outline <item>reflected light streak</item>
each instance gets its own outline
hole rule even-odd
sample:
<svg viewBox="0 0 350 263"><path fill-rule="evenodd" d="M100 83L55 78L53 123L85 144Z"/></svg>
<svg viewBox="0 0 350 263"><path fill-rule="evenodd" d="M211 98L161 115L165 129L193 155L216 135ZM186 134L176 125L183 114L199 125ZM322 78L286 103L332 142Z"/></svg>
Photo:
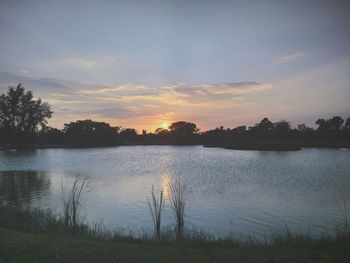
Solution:
<svg viewBox="0 0 350 263"><path fill-rule="evenodd" d="M170 175L166 173L161 176L161 180L160 185L161 189L163 190L164 198L169 199L170 191L170 184L171 180Z"/></svg>

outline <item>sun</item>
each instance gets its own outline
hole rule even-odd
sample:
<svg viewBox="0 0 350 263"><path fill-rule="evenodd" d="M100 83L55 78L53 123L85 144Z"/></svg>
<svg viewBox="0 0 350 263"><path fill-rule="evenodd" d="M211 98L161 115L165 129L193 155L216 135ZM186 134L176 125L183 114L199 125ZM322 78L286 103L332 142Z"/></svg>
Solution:
<svg viewBox="0 0 350 263"><path fill-rule="evenodd" d="M167 122L162 122L162 128L167 129L168 129L169 126Z"/></svg>

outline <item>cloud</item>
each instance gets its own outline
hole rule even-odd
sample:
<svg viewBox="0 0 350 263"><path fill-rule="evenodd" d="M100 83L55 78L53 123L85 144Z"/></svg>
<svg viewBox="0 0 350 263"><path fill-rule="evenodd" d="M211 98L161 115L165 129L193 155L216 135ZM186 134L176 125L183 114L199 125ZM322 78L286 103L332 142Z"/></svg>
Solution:
<svg viewBox="0 0 350 263"><path fill-rule="evenodd" d="M27 73L20 72L22 69L16 70L21 74L35 76L37 73L40 77L45 76L49 78L70 79L80 82L96 83L109 82L112 76L117 79L122 71L120 64L120 59L111 56L97 55L88 55L86 56L73 56L53 57L40 60L36 60L29 65L24 64L29 69Z"/></svg>
<svg viewBox="0 0 350 263"><path fill-rule="evenodd" d="M22 82L24 87L36 93L47 96L48 93L53 92L65 93L66 92L71 92L72 89L72 85L66 85L69 83L62 81L53 79L45 78L39 78L27 76L13 74L5 73L0 73L0 91L6 90L8 86L15 86Z"/></svg>
<svg viewBox="0 0 350 263"><path fill-rule="evenodd" d="M191 118L192 121L196 121L196 117L204 119L209 116L216 114L212 118L217 119L223 111L228 112L246 105L250 105L249 96L272 88L270 84L251 81L243 82L191 84L180 83L157 85L148 85L141 83L129 83L121 85L92 85L62 80L46 78L35 78L27 76L21 76L5 73L0 73L0 92L4 92L8 85L17 85L20 81L26 89L32 90L35 96L40 97L51 104L55 113L49 124L58 127L62 127L63 123L78 119L90 118L102 121L107 121L115 125L132 126L146 128L154 128L159 127L159 120L174 121L178 118L184 119ZM127 120L133 120L136 124L129 125Z"/></svg>
<svg viewBox="0 0 350 263"><path fill-rule="evenodd" d="M256 92L262 91L271 88L271 85L266 83L250 82L233 82L231 83L207 84L190 85L184 84L169 84L154 86L138 84L129 84L110 87L105 87L97 89L84 89L79 91L80 94L95 96L97 98L103 100L103 99L111 101L157 101L160 103L173 105L178 104L211 102L219 100L222 101L226 101Z"/></svg>
<svg viewBox="0 0 350 263"><path fill-rule="evenodd" d="M305 54L301 52L295 52L297 53L288 54L277 58L273 60L272 61L270 65L270 66L274 66L284 64L290 63L295 61L301 58L305 57Z"/></svg>
<svg viewBox="0 0 350 263"><path fill-rule="evenodd" d="M145 116L153 115L154 113L149 111L133 109L122 108L118 107L114 107L112 108L104 108L102 109L85 112L83 113L94 115L96 115L110 119L126 119L138 117Z"/></svg>
<svg viewBox="0 0 350 263"><path fill-rule="evenodd" d="M250 82L234 82L232 83L206 84L196 85L191 86L185 85L175 86L173 89L176 94L181 97L185 99L189 102L214 101L222 101L231 100L232 98L236 98L255 92L262 91L268 89L272 87L271 85L266 83Z"/></svg>
<svg viewBox="0 0 350 263"><path fill-rule="evenodd" d="M21 69L17 72L22 75L27 75L29 72L29 70L25 69Z"/></svg>
<svg viewBox="0 0 350 263"><path fill-rule="evenodd" d="M25 88L32 90L36 96L40 96L52 104L58 107L69 104L73 107L87 109L91 107L101 109L101 108L112 109L117 106L143 108L150 104L153 108L169 106L187 106L196 105L201 106L216 105L216 107L230 106L253 94L272 88L271 84L250 81L244 82L219 83L209 84L187 84L181 83L157 85L147 85L140 83L109 86L91 85L68 81L46 78L33 78L25 76L19 76L6 73L0 73L0 85L4 90L9 85L15 85L20 82L24 84Z"/></svg>
<svg viewBox="0 0 350 263"><path fill-rule="evenodd" d="M65 58L61 60L59 60L53 63L55 64L60 66L60 65L77 69L94 69L98 67L99 65L97 61L81 58L71 57L73 58Z"/></svg>
<svg viewBox="0 0 350 263"><path fill-rule="evenodd" d="M115 95L124 96L122 95L128 96L133 95L137 96L150 95L155 95L159 93L159 87L150 86L142 84L125 84L121 85L113 86L108 86L95 89L83 89L78 92L82 94L97 95L103 96L104 95Z"/></svg>
<svg viewBox="0 0 350 263"><path fill-rule="evenodd" d="M74 70L87 71L89 72L93 70L103 69L112 65L116 62L116 58L109 56L100 56L82 57L78 57L75 56L71 57L66 57L40 62L41 66L43 66L47 68L58 69L69 69Z"/></svg>

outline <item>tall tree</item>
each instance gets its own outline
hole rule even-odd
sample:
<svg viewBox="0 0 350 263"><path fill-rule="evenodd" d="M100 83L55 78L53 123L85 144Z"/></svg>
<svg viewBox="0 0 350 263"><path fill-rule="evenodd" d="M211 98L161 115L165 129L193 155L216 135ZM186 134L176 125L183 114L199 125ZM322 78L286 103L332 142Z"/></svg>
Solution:
<svg viewBox="0 0 350 263"><path fill-rule="evenodd" d="M196 124L189 122L183 121L179 121L174 123L172 123L169 127L171 137L172 135L172 140L174 140L174 142L181 143L192 143L194 142L194 138L197 133L199 130L196 125Z"/></svg>
<svg viewBox="0 0 350 263"><path fill-rule="evenodd" d="M137 135L137 131L133 128L125 128L120 131L120 135L123 136L121 137L127 140L132 140L136 139Z"/></svg>
<svg viewBox="0 0 350 263"><path fill-rule="evenodd" d="M344 122L344 120L339 116L335 116L329 120L330 128L333 130L340 130L341 127Z"/></svg>
<svg viewBox="0 0 350 263"><path fill-rule="evenodd" d="M279 121L273 124L273 129L278 132L285 133L291 130L291 126L290 123L284 120L280 120L282 121Z"/></svg>
<svg viewBox="0 0 350 263"><path fill-rule="evenodd" d="M313 130L312 128L307 126L306 124L302 123L303 124L298 124L297 126L297 130L301 131L302 132L309 132Z"/></svg>
<svg viewBox="0 0 350 263"><path fill-rule="evenodd" d="M272 122L267 118L265 116L260 122L256 124L252 127L249 127L249 132L252 139L265 140L268 138L274 126Z"/></svg>
<svg viewBox="0 0 350 263"><path fill-rule="evenodd" d="M191 136L198 132L198 128L197 128L196 124L190 122L182 121L177 121L179 122L172 123L169 127L170 130L174 135L182 137Z"/></svg>
<svg viewBox="0 0 350 263"><path fill-rule="evenodd" d="M344 128L345 129L346 129L350 130L350 117L348 117L345 123Z"/></svg>
<svg viewBox="0 0 350 263"><path fill-rule="evenodd" d="M51 108L48 103L42 102L40 98L35 100L31 91L26 91L22 85L18 84L16 87L10 86L8 89L7 94L2 94L0 97L0 130L6 142L13 144L19 144L27 142L28 138L36 132L40 126L44 127L47 123L47 119L51 118L52 114Z"/></svg>
<svg viewBox="0 0 350 263"><path fill-rule="evenodd" d="M318 126L317 130L322 131L328 131L330 128L330 124L329 120L326 120L322 118L320 120L319 118L316 122L316 123L319 127Z"/></svg>
<svg viewBox="0 0 350 263"><path fill-rule="evenodd" d="M80 120L64 124L64 131L67 137L70 144L77 145L112 145L117 143L118 139L118 128L112 127L107 123L103 122L98 122L88 119L86 120Z"/></svg>
<svg viewBox="0 0 350 263"><path fill-rule="evenodd" d="M260 121L261 122L257 124L254 126L261 130L266 131L271 130L273 128L273 124L269 119L265 117L266 118L264 118Z"/></svg>

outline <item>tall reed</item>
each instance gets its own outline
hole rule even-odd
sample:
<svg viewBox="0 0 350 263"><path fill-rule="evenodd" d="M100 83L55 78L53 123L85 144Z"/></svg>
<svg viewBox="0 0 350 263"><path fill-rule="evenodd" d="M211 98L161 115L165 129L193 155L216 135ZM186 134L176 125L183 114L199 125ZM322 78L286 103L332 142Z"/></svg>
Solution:
<svg viewBox="0 0 350 263"><path fill-rule="evenodd" d="M162 212L164 208L163 189L160 189L159 193L159 197L157 197L155 190L153 184L150 192L152 200L147 202L148 203L152 217L153 222L154 226L154 233L156 238L160 240L161 234L161 224Z"/></svg>
<svg viewBox="0 0 350 263"><path fill-rule="evenodd" d="M176 182L171 183L170 186L170 200L175 220L175 226L176 238L178 239L183 239L185 220L185 204L186 206L185 194L186 188L184 183L179 179L178 179L174 181Z"/></svg>
<svg viewBox="0 0 350 263"><path fill-rule="evenodd" d="M64 186L61 180L62 201L63 209L63 217L65 226L76 226L78 221L79 210L82 205L83 199L88 191L88 177L83 177L76 175L72 183L71 187L67 186L68 182L67 180Z"/></svg>

